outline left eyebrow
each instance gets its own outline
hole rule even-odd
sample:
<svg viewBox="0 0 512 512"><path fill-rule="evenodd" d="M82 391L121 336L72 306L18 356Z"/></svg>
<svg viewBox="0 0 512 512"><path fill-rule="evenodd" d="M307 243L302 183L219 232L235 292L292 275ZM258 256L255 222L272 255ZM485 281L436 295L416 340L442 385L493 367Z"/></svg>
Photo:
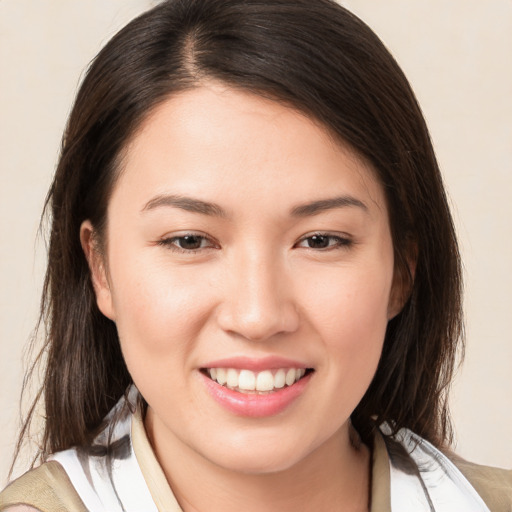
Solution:
<svg viewBox="0 0 512 512"><path fill-rule="evenodd" d="M291 211L291 215L297 217L302 217L313 216L325 211L339 208L352 207L361 208L363 211L368 212L368 207L360 200L347 195L331 198L318 200L293 207Z"/></svg>
<svg viewBox="0 0 512 512"><path fill-rule="evenodd" d="M217 204L204 201L194 198L177 195L159 195L148 201L142 209L142 212L144 212L162 207L172 207L208 216L227 217L227 213Z"/></svg>

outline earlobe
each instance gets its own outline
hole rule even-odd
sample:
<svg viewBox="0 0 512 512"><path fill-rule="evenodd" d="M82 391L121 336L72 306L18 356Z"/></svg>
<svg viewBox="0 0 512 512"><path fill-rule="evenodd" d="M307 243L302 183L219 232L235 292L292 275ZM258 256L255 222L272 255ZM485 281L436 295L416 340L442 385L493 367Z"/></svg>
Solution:
<svg viewBox="0 0 512 512"><path fill-rule="evenodd" d="M81 245L88 263L89 269L98 307L103 314L111 320L115 321L115 313L113 303L111 290L104 259L104 256L99 249L94 230L90 220L85 220L80 227L80 237Z"/></svg>

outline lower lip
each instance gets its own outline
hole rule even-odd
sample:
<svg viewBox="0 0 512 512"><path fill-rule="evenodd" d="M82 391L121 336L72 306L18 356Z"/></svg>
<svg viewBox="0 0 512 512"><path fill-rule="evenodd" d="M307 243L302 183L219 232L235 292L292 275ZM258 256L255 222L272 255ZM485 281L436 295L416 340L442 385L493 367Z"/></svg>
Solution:
<svg viewBox="0 0 512 512"><path fill-rule="evenodd" d="M295 401L303 392L310 380L311 374L306 375L294 384L290 386L279 389L275 391L263 394L241 393L222 386L208 377L201 373L208 391L215 401L231 412L240 416L251 417L267 417L275 415L283 411Z"/></svg>

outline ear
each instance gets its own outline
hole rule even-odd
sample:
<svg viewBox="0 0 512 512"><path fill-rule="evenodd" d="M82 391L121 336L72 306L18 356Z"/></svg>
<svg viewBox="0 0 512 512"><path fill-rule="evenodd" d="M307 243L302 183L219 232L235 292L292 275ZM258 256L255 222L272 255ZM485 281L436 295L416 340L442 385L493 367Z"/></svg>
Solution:
<svg viewBox="0 0 512 512"><path fill-rule="evenodd" d="M402 310L405 304L411 295L414 283L418 252L417 244L412 242L408 246L406 254L405 261L395 262L394 269L393 279L388 307L388 320L390 320L399 314Z"/></svg>
<svg viewBox="0 0 512 512"><path fill-rule="evenodd" d="M103 314L111 320L115 321L115 314L110 284L105 263L105 257L100 250L95 234L94 229L90 221L86 220L81 224L80 231L80 237L81 245L88 263L89 269L98 307Z"/></svg>

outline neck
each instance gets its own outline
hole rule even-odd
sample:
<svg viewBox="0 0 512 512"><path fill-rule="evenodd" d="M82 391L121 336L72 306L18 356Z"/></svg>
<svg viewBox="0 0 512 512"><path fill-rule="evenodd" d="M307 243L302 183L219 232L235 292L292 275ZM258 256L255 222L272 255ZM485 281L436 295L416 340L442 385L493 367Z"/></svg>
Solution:
<svg viewBox="0 0 512 512"><path fill-rule="evenodd" d="M156 455L176 498L184 512L231 512L243 510L247 512L265 511L272 512L284 512L302 510L306 502L308 510L328 511L337 510L364 512L369 511L370 455L368 448L362 444L358 445L350 440L350 427L346 425L320 446L312 451L296 465L280 471L268 473L245 473L222 467L207 459L176 438L168 435L163 436L155 430L150 413L146 419L146 430Z"/></svg>

